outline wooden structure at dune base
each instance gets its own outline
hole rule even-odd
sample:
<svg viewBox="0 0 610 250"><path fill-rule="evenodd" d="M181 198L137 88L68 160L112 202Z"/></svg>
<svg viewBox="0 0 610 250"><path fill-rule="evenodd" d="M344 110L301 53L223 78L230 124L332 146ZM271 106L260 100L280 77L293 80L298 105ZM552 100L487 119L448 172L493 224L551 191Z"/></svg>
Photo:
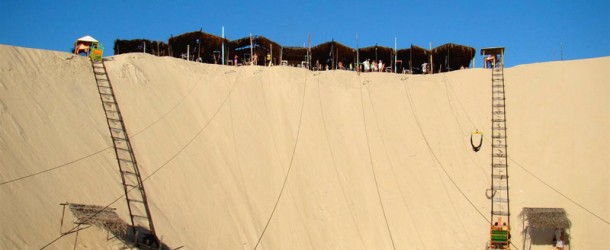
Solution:
<svg viewBox="0 0 610 250"><path fill-rule="evenodd" d="M170 37L167 44L143 39L127 40L115 40L114 55L135 52L143 52L160 56L168 56L206 63L233 65L271 65L287 65L307 68L311 70L336 69L356 70L367 59L377 62L382 61L385 66L383 71L390 72L419 74L424 72L431 73L445 72L469 67L475 55L475 49L467 46L449 43L429 50L413 45L408 48L396 49L377 45L363 48L352 48L335 41L325 42L312 47L309 45L301 47L285 47L263 36L251 35L234 40L229 40L225 38L203 32L201 30Z"/></svg>
<svg viewBox="0 0 610 250"><path fill-rule="evenodd" d="M570 245L570 236L569 232L571 225L566 212L563 208L540 208L524 207L519 216L523 219L523 229L522 234L524 239L522 249L531 249L531 245L551 245L556 246L560 245L564 247L564 249L569 249Z"/></svg>

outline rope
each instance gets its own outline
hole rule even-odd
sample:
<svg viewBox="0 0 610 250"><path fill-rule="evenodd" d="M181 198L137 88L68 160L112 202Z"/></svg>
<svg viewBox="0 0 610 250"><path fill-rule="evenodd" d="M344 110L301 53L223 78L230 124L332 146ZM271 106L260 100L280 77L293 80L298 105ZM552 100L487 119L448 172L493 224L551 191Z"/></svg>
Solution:
<svg viewBox="0 0 610 250"><path fill-rule="evenodd" d="M307 79L306 79L303 87L303 91L302 104L300 112L299 125L298 127L292 154L287 172L282 185L280 192L269 217L262 231L254 248L255 250L259 246L274 215L282 196L289 176L292 168L295 154L299 139L302 120L305 101L305 97L307 84Z"/></svg>
<svg viewBox="0 0 610 250"><path fill-rule="evenodd" d="M514 163L523 170L527 173L546 186L550 189L563 197L572 203L598 219L602 221L606 224L610 226L610 221L603 218L594 212L588 209L584 206L574 200L561 192L551 185L546 182L536 175L530 171L511 156L508 156L509 160ZM465 114L472 125L475 126L475 124L466 111L460 100L457 95L449 84L451 90L456 98L464 114ZM484 140L490 142L490 140L487 136L483 136Z"/></svg>
<svg viewBox="0 0 610 250"><path fill-rule="evenodd" d="M227 101L231 95L237 83L238 76L234 82L229 92L225 97L223 101L220 105L216 110L212 116L196 134L178 151L163 164L155 170L147 177L143 179L143 181L147 180L163 168L180 154L204 131L215 118L220 111L225 105Z"/></svg>
<svg viewBox="0 0 610 250"><path fill-rule="evenodd" d="M150 174L146 178L142 179L142 183L146 181L163 168L170 162L178 155L186 149L194 140L196 138L203 132L214 119L229 98L235 87L237 81L237 77L236 79L231 88L231 89L218 108L212 116L204 125L199 131L199 132L194 135L189 142L178 151L163 164ZM125 193L108 204L102 209L92 215L83 221L81 224L85 223L121 199L125 197ZM39 249L43 249L49 246L67 234L65 234L58 237ZM126 192L128 193L130 192L137 187L133 187ZM76 227L74 227L68 231L76 230Z"/></svg>
<svg viewBox="0 0 610 250"><path fill-rule="evenodd" d="M487 218L474 204L466 195L453 179L448 173L432 149L423 131L422 127L415 110L413 105L412 100L407 88L406 83L404 83L403 86L408 99L409 104L413 114L415 120L426 144L434 159L441 168L450 181L459 192L469 203L487 222L491 223Z"/></svg>
<svg viewBox="0 0 610 250"><path fill-rule="evenodd" d="M321 91L319 81L319 77L318 80L318 93L320 112L322 120L322 122L324 126L324 132L326 140L327 146L328 146L336 176L337 176L338 181L341 183L339 172L336 161L334 153L331 146L328 134L328 129L327 127L323 109L323 105L321 97ZM351 209L350 210L350 215L353 222L356 227L361 242L363 247L366 248L366 247L362 239L363 239L362 234L358 226L356 225L358 224ZM347 201L347 196L344 187L340 184L341 191L345 200Z"/></svg>
<svg viewBox="0 0 610 250"><path fill-rule="evenodd" d="M377 125L377 129L381 139L386 157L390 165L391 170L398 187L398 190L401 195L401 199L403 203L407 209L407 212L409 219L413 225L415 224L409 210L408 202L405 199L405 195L400 187L400 183L397 178L397 175L394 170L394 167L390 159L389 154L387 150L387 146L384 137L382 133L380 124L378 119L370 89L369 89L368 93L369 99L375 120ZM421 234L420 236L419 230L415 230L419 240L426 249L425 243L422 239Z"/></svg>
<svg viewBox="0 0 610 250"><path fill-rule="evenodd" d="M88 158L96 155L100 153L113 147L114 146L109 146L93 153L74 160L70 161L48 169L21 177L11 180L0 183L0 186L25 179L41 174L62 168L77 162ZM174 111L181 103L183 103L187 96L189 96L198 84L195 83L191 88L187 94L183 96L181 100L176 104L167 112L165 113L156 120L150 124L139 131L134 133L131 137L135 137L141 133L147 130L156 124L170 113Z"/></svg>
<svg viewBox="0 0 610 250"><path fill-rule="evenodd" d="M110 146L103 149L97 151L90 154L63 164L38 172L34 173L14 179L3 182L0 183L0 186L14 182L15 182L38 175L58 169L62 168L82 160L91 157L109 149L113 147Z"/></svg>
<svg viewBox="0 0 610 250"><path fill-rule="evenodd" d="M444 174L448 177L450 181L462 195L479 214L485 218L485 217L476 207L473 203L466 195L457 184L449 174L432 148L428 141L416 112L412 101L413 99L407 89L406 82L403 85L409 104L411 110L421 135L424 140L431 155L434 159L438 166L442 169ZM447 196L451 201L451 196L445 182L441 182L443 183L443 188ZM455 214L459 214L453 202L450 202L451 206ZM462 230L466 231L466 228L461 220L457 220L462 228ZM440 179L442 175L436 168ZM474 243L468 238L471 245Z"/></svg>
<svg viewBox="0 0 610 250"><path fill-rule="evenodd" d="M395 243L390 229L389 224L383 203L381 196L374 166L373 160L368 133L368 129L366 123L366 116L365 112L364 107L363 85L369 82L365 81L366 82L359 83L361 92L361 100L362 112L363 122L365 130L365 134L367 141L367 145L369 156L370 164L374 179L378 196L379 201L382 211L385 222L390 238L393 248L396 249Z"/></svg>

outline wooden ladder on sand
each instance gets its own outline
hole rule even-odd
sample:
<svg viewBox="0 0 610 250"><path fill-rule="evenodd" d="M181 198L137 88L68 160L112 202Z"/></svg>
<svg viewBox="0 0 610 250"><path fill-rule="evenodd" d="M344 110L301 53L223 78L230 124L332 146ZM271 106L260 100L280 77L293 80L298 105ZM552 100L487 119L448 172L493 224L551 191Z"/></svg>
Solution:
<svg viewBox="0 0 610 250"><path fill-rule="evenodd" d="M159 245L152 219L142 179L123 119L103 60L92 60L92 66L100 97L107 120L108 127L113 141L115 153L119 168L121 178L129 212L134 242L135 246L144 246Z"/></svg>
<svg viewBox="0 0 610 250"><path fill-rule="evenodd" d="M507 150L507 135L505 101L505 91L503 65L503 60L499 60L493 67L492 72L492 153L491 203L491 210L492 224L491 235L492 249L508 249L510 244L510 214L508 177ZM493 243L497 243L494 248Z"/></svg>

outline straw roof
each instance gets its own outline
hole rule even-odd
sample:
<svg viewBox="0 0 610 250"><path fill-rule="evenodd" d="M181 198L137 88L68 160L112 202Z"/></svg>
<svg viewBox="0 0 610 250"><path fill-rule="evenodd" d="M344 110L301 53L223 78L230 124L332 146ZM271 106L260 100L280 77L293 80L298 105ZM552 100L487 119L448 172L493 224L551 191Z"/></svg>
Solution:
<svg viewBox="0 0 610 250"><path fill-rule="evenodd" d="M528 222L529 227L536 228L562 228L566 229L571 227L571 223L567 217L566 211L562 208L534 208L524 207L520 215L522 217Z"/></svg>
<svg viewBox="0 0 610 250"><path fill-rule="evenodd" d="M424 62L429 62L429 51L423 48L422 48L412 44L410 48L402 49L397 50L397 58L402 61L402 66L404 69L413 70L413 73L422 73L421 66Z"/></svg>
<svg viewBox="0 0 610 250"><path fill-rule="evenodd" d="M475 55L475 49L469 46L459 45L451 43L447 43L442 45L435 48L430 51L433 56L433 62L435 66L435 70L440 68L443 72L460 69L462 67L468 67L471 61Z"/></svg>
<svg viewBox="0 0 610 250"><path fill-rule="evenodd" d="M199 55L202 59L202 62L210 63L214 63L214 51L221 52L223 39L225 42L225 46L229 41L217 36L200 31L195 31L193 32L185 33L175 37L171 37L168 41L170 56L179 57L189 49L189 54L194 61Z"/></svg>
<svg viewBox="0 0 610 250"><path fill-rule="evenodd" d="M392 48L377 45L358 49L351 48L333 40L329 42L318 44L310 49L301 47L285 47L265 37L257 35L244 37L230 41L217 36L206 33L200 30L179 35L168 40L167 49L161 44L159 54L164 55L162 51L167 50L168 55L179 58L187 54L187 44L189 49L190 60L195 60L197 56L201 56L203 63L214 63L215 58L219 64L223 40L225 45L225 60L232 61L236 55L241 63L247 63L251 57L251 51L258 55L258 66L268 63L266 55L270 55L274 64L279 65L281 60L288 61L288 65L297 65L307 60L306 55L310 53L312 66L318 61L322 66L327 64L334 69L340 61L347 67L351 63L356 63L356 54L359 53L360 63L367 59L374 60L381 60L388 66L393 66L395 57L402 62L399 66L405 69L410 69L415 73L421 73L421 64L430 62L430 57L432 53L435 71L440 68L444 71L458 69L463 66L467 67L474 56L475 50L471 47L450 43L439 46L430 51L414 45L396 51ZM149 40L137 39L139 40L115 40L115 54L143 51L138 45ZM152 43L150 47L156 49L156 44ZM155 54L153 51L147 53Z"/></svg>
<svg viewBox="0 0 610 250"><path fill-rule="evenodd" d="M145 39L140 39L126 40L116 39L114 43L114 47L113 47L115 55L127 53L140 52L145 52L152 55L163 56L168 55L168 45L164 42L147 40ZM146 51L143 49L146 48Z"/></svg>
<svg viewBox="0 0 610 250"><path fill-rule="evenodd" d="M311 50L311 59L313 66L317 60L323 65L329 65L330 68L334 69L340 61L344 64L345 68L351 63L355 62L356 52L355 50L336 41L331 41L314 46Z"/></svg>
<svg viewBox="0 0 610 250"><path fill-rule="evenodd" d="M267 63L266 58L267 54L271 55L274 64L278 64L279 60L280 52L282 48L279 44L263 36L254 35L256 36L252 36L252 52L258 56L258 65L263 65ZM241 61L247 56L250 57L250 36L249 36L238 39L229 42L228 53L230 55L229 60L235 55L237 55Z"/></svg>

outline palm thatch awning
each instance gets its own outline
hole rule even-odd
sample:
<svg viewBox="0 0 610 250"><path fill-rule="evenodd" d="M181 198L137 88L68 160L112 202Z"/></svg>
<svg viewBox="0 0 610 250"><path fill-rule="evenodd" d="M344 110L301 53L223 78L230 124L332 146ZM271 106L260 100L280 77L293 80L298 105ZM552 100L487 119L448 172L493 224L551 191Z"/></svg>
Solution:
<svg viewBox="0 0 610 250"><path fill-rule="evenodd" d="M567 229L571 227L571 223L567 217L566 211L562 208L534 208L524 207L520 215L527 221L529 227L534 228L562 228Z"/></svg>
<svg viewBox="0 0 610 250"><path fill-rule="evenodd" d="M433 61L435 65L434 69L440 69L445 72L455 70L462 68L467 68L470 64L471 60L475 57L475 49L471 47L451 43L447 43L432 49Z"/></svg>
<svg viewBox="0 0 610 250"><path fill-rule="evenodd" d="M279 63L279 58L281 51L282 47L277 43L265 37L256 35L251 37L249 36L234 40L229 42L229 53L231 59L237 54L239 61L244 62L249 62L251 59L251 51L250 47L252 43L252 52L258 56L257 65L263 65L269 62L267 60L267 55L272 58L273 63L275 64Z"/></svg>
<svg viewBox="0 0 610 250"><path fill-rule="evenodd" d="M223 40L226 45L229 41L217 36L200 31L193 31L195 32L186 33L175 37L171 37L168 41L169 46L169 50L172 56L177 57L187 53L187 49L188 47L190 57L194 60L201 56L202 62L211 63L219 63L220 60L219 55L222 49Z"/></svg>
<svg viewBox="0 0 610 250"><path fill-rule="evenodd" d="M446 71L467 67L474 56L475 50L471 47L450 43L442 45L430 51L412 44L409 48L396 50L392 48L378 45L356 49L344 45L333 40L329 42L322 43L310 48L298 47L285 47L265 37L257 35L244 37L232 41L200 31L185 33L175 37L170 37L167 44L142 39L130 40L115 40L115 54L144 51L142 47L146 46L146 52L158 55L167 55L184 59L189 54L189 60L196 60L199 56L203 63L220 63L223 42L225 61L230 62L237 56L238 62L248 64L255 53L258 57L258 65L268 64L270 58L274 65L279 65L282 61L287 61L289 65L298 65L309 60L312 66L318 64L334 69L341 63L347 68L351 64L356 65L368 59L377 61L381 60L388 67L397 67L399 72L406 69L412 73L422 73L422 64L431 62L430 56L433 55L434 68ZM502 52L504 47L482 49L482 53ZM359 62L357 62L357 54L359 54ZM310 58L306 58L309 53Z"/></svg>
<svg viewBox="0 0 610 250"><path fill-rule="evenodd" d="M114 55L137 52L142 52L154 55L160 56L164 56L168 55L168 46L165 42L146 40L148 39L138 39L126 40L116 39L114 43Z"/></svg>
<svg viewBox="0 0 610 250"><path fill-rule="evenodd" d="M410 48L402 49L397 50L397 60L402 60L402 68L410 71L413 73L422 73L421 66L424 62L429 62L429 57L430 51L415 45L411 45Z"/></svg>
<svg viewBox="0 0 610 250"><path fill-rule="evenodd" d="M312 48L311 51L312 64L314 65L318 62L323 65L328 65L330 69L335 69L340 61L346 66L351 63L355 62L356 54L355 50L336 41L332 41L330 42L322 43Z"/></svg>

